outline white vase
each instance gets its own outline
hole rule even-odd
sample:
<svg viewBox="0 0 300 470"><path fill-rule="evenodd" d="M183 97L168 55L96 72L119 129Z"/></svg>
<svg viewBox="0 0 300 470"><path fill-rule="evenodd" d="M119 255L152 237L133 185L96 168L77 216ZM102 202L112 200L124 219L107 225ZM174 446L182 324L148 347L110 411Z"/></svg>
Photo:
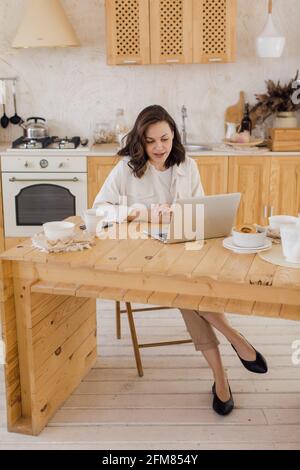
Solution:
<svg viewBox="0 0 300 470"><path fill-rule="evenodd" d="M275 128L297 128L298 126L298 120L296 115L295 112L280 112L276 115L273 126Z"/></svg>

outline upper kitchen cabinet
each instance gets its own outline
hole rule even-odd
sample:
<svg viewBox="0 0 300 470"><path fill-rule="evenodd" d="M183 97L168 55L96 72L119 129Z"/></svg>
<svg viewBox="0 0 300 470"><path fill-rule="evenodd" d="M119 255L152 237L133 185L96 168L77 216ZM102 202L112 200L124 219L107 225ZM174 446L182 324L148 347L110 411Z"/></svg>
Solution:
<svg viewBox="0 0 300 470"><path fill-rule="evenodd" d="M236 52L236 0L106 0L107 54L107 62L112 65L125 64L211 63L216 62L231 62L235 60Z"/></svg>
<svg viewBox="0 0 300 470"><path fill-rule="evenodd" d="M193 33L192 29L193 13L193 4L192 0L150 0L150 12L151 64L182 63L180 64L193 62Z"/></svg>
<svg viewBox="0 0 300 470"><path fill-rule="evenodd" d="M149 20L149 0L106 0L106 27L107 49L107 63L111 65L142 64L150 64L150 43Z"/></svg>
<svg viewBox="0 0 300 470"><path fill-rule="evenodd" d="M206 63L221 62L219 63L234 62L236 59L236 30L237 0L193 0L193 63Z"/></svg>

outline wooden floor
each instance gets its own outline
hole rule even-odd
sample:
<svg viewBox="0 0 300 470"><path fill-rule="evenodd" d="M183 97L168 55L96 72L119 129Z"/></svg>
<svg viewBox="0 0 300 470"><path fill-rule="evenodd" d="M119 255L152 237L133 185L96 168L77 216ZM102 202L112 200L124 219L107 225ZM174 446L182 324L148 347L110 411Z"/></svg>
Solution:
<svg viewBox="0 0 300 470"><path fill-rule="evenodd" d="M293 341L300 338L300 322L254 317L230 316L231 323L249 339L268 359L270 373L263 375L253 374L244 369L230 345L221 337L221 349L235 402L235 410L227 417L219 417L211 408L212 375L200 353L195 352L191 344L141 350L145 375L141 378L137 377L126 317L122 318L123 340L115 340L114 303L100 301L98 313L99 356L95 367L53 418L47 428L37 437L26 436L8 433L6 427L3 375L1 370L0 389L0 449L204 449L300 449L300 366L293 365L291 359ZM135 313L139 339L143 341L182 338L187 335L180 313L175 310L166 310L158 312Z"/></svg>

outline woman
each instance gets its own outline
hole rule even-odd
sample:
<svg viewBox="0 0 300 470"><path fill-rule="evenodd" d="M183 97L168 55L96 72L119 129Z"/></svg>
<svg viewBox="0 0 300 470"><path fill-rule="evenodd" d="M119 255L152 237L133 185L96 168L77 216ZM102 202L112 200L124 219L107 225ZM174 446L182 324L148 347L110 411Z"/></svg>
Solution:
<svg viewBox="0 0 300 470"><path fill-rule="evenodd" d="M94 202L94 207L110 204L119 205L122 198L127 197L127 205L135 208L140 219L156 220L159 215L169 216L171 203L178 198L196 197L204 195L197 166L193 159L186 156L177 127L174 121L163 107L155 105L146 108L139 114L133 128L126 137L126 145L117 154L125 158L116 165L106 180ZM196 349L201 351L212 370L214 375L213 394L213 408L218 414L225 415L232 411L234 404L230 388L222 362L218 346L219 342L212 327L219 331L228 339L244 366L252 372L261 373L267 372L267 365L265 360L237 330L233 329L223 314L180 309Z"/></svg>

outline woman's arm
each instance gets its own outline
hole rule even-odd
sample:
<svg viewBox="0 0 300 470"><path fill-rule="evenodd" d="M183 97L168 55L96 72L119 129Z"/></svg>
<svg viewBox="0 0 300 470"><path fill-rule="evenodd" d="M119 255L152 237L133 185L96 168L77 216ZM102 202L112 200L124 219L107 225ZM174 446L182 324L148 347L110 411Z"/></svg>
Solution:
<svg viewBox="0 0 300 470"><path fill-rule="evenodd" d="M198 168L196 163L192 158L191 161L191 166L192 164L191 171L191 177L192 193L192 197L201 197L205 195L200 176Z"/></svg>

